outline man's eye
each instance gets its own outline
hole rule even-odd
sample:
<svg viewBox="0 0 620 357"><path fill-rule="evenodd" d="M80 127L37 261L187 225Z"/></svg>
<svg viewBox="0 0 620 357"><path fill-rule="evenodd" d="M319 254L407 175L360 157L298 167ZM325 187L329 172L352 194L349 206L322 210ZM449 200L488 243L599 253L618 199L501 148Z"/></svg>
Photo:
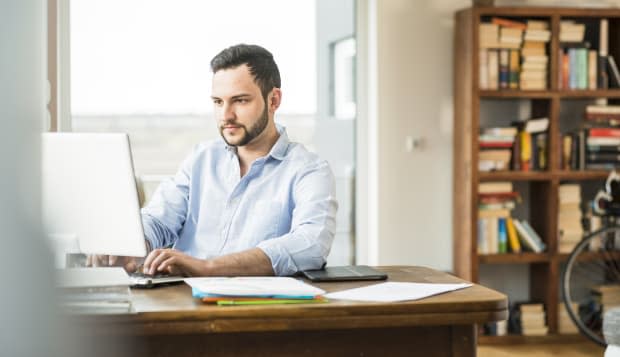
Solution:
<svg viewBox="0 0 620 357"><path fill-rule="evenodd" d="M242 99L238 99L237 102L244 104L248 102L248 99L240 98Z"/></svg>
<svg viewBox="0 0 620 357"><path fill-rule="evenodd" d="M214 99L213 102L215 105L219 105L223 102L222 101L218 99Z"/></svg>

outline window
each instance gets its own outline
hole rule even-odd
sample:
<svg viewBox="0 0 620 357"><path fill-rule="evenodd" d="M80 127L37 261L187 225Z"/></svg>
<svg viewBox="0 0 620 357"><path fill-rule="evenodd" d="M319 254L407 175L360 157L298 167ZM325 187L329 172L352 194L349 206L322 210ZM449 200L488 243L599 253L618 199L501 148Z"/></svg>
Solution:
<svg viewBox="0 0 620 357"><path fill-rule="evenodd" d="M82 0L71 2L71 101L72 127L74 131L124 131L130 133L137 175L175 173L180 162L195 143L219 137L212 115L210 59L222 49L241 42L259 44L272 52L278 63L283 81L284 99L276 119L287 126L290 136L312 148L313 121L316 110L316 57L315 2L311 0L292 1L278 0L210 2L197 0L177 2L158 0L112 0L106 1Z"/></svg>
<svg viewBox="0 0 620 357"><path fill-rule="evenodd" d="M333 61L335 40L349 39L338 53L339 66L338 91L347 119L355 118L355 94L349 84L354 83L354 0L242 0L220 1L188 0L181 1L159 0L79 0L70 3L70 59L71 127L73 131L90 132L127 132L130 136L136 173L142 180L147 200L161 178L174 174L182 161L196 143L220 137L212 113L210 59L223 49L238 43L249 43L261 45L273 53L281 72L282 80L283 102L276 115L276 122L286 125L290 139L299 142L329 161L336 176L339 211L337 219L338 229L329 259L330 264L351 264L353 255L354 120L334 121Z"/></svg>

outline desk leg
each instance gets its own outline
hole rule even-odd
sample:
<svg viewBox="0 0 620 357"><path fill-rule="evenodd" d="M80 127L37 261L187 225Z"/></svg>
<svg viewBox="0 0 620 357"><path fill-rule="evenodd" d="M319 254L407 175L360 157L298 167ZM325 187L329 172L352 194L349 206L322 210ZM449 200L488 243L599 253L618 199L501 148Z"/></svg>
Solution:
<svg viewBox="0 0 620 357"><path fill-rule="evenodd" d="M476 356L476 348L477 344L476 335L476 325L456 325L451 327L452 357L472 357Z"/></svg>

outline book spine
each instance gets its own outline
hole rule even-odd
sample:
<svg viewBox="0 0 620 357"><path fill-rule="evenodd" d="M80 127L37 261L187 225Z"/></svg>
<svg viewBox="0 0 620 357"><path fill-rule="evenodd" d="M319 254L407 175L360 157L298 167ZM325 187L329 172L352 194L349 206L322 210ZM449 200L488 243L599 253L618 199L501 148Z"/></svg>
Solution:
<svg viewBox="0 0 620 357"><path fill-rule="evenodd" d="M509 88L512 89L518 89L519 85L519 74L520 70L519 65L519 50L511 50L510 55Z"/></svg>
<svg viewBox="0 0 620 357"><path fill-rule="evenodd" d="M521 164L521 171L530 171L530 167L532 154L532 146L531 133L523 131L519 134L521 143L520 141L521 150L520 154Z"/></svg>
<svg viewBox="0 0 620 357"><path fill-rule="evenodd" d="M499 218L498 221L498 253L507 253L507 244L508 236L507 238L506 218Z"/></svg>
<svg viewBox="0 0 620 357"><path fill-rule="evenodd" d="M505 89L509 88L509 64L510 66L509 59L509 50L505 49L501 49L499 53L499 86L501 89Z"/></svg>
<svg viewBox="0 0 620 357"><path fill-rule="evenodd" d="M515 253L519 253L521 252L521 248L513 221L514 220L510 217L509 216L506 220L506 226L508 237L509 244L511 252Z"/></svg>
<svg viewBox="0 0 620 357"><path fill-rule="evenodd" d="M488 89L489 85L489 81L488 58L488 54L486 49L480 49L479 54L479 88L483 90Z"/></svg>
<svg viewBox="0 0 620 357"><path fill-rule="evenodd" d="M574 48L569 48L568 51L569 73L569 79L568 88L571 89L577 89L578 87L578 80L577 73L578 69L577 60L576 49Z"/></svg>
<svg viewBox="0 0 620 357"><path fill-rule="evenodd" d="M590 50L588 53L588 88L591 90L597 90L597 75L598 73L597 68L598 56L596 50Z"/></svg>
<svg viewBox="0 0 620 357"><path fill-rule="evenodd" d="M620 86L620 74L614 58L613 56L609 55L607 57L608 64L610 71L609 75L612 80L611 82L613 82L615 88L619 88Z"/></svg>
<svg viewBox="0 0 620 357"><path fill-rule="evenodd" d="M588 89L588 65L587 61L588 57L588 50L585 48L578 48L577 51L577 61L578 65L577 72L577 89Z"/></svg>
<svg viewBox="0 0 620 357"><path fill-rule="evenodd" d="M590 137L620 137L620 129L608 128L592 128L588 130L588 133Z"/></svg>
<svg viewBox="0 0 620 357"><path fill-rule="evenodd" d="M499 64L498 51L490 49L488 52L488 89L493 90L497 90L499 82Z"/></svg>

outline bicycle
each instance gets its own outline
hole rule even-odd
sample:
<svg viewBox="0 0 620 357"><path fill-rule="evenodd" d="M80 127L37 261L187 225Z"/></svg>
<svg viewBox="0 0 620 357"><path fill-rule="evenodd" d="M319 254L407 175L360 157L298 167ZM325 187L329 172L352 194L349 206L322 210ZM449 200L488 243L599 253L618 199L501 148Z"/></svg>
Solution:
<svg viewBox="0 0 620 357"><path fill-rule="evenodd" d="M585 237L574 247L569 256L562 274L561 283L561 291L564 305L571 319L576 325L580 332L596 343L607 346L602 331L604 313L606 309L620 306L620 176L613 170L607 179L604 191L600 191L594 200L593 211L605 220L604 228L599 229Z"/></svg>

